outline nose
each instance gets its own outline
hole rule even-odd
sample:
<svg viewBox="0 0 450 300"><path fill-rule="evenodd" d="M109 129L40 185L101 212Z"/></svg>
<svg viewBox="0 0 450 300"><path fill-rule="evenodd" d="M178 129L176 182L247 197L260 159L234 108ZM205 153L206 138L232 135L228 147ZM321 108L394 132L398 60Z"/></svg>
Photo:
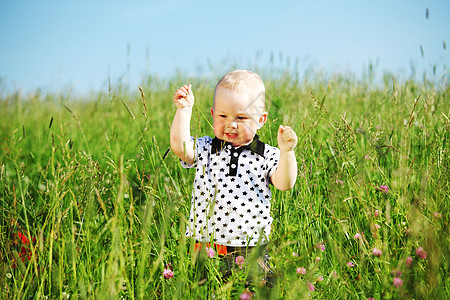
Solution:
<svg viewBox="0 0 450 300"><path fill-rule="evenodd" d="M237 122L233 121L231 123L230 121L229 127L233 128L234 129L238 128L237 127Z"/></svg>

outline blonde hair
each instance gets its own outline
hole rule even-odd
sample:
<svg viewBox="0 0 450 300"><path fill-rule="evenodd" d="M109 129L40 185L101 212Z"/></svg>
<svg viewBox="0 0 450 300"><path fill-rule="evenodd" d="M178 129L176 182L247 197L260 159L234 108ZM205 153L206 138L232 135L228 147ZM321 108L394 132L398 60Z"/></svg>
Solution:
<svg viewBox="0 0 450 300"><path fill-rule="evenodd" d="M234 70L229 72L222 77L217 84L215 88L214 95L215 99L216 92L219 87L228 89L234 92L248 92L254 95L256 101L261 101L263 105L263 111L265 108L265 87L263 82L259 75L251 71L245 70ZM214 99L213 101L213 107L214 105Z"/></svg>

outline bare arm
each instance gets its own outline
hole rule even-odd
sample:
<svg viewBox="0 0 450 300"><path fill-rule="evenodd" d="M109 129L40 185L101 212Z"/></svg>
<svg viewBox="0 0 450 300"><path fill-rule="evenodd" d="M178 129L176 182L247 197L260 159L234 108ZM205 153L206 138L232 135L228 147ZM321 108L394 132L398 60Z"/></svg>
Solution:
<svg viewBox="0 0 450 300"><path fill-rule="evenodd" d="M174 95L173 100L177 110L171 126L170 137L170 143L172 151L183 161L189 164L193 164L195 155L194 148L194 143L191 139L190 132L190 123L194 101L194 97L190 85L184 85L177 90Z"/></svg>
<svg viewBox="0 0 450 300"><path fill-rule="evenodd" d="M278 143L280 150L280 157L278 167L271 177L271 180L274 186L278 189L284 191L292 189L296 181L297 173L297 163L294 151L294 149L297 143L297 137L294 131L290 127L286 126L287 127L280 126L278 133Z"/></svg>

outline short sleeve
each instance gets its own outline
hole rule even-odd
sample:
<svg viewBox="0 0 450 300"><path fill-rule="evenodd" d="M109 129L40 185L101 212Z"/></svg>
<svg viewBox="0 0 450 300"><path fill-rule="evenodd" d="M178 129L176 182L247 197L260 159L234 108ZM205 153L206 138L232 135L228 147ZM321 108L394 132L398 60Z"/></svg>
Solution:
<svg viewBox="0 0 450 300"><path fill-rule="evenodd" d="M198 161L198 157L199 157L205 154L202 153L209 151L212 139L208 136L197 138L191 136L191 141L193 141L195 145L194 154L194 161L191 165L187 163L182 160L180 160L181 166L186 169L192 168L197 166Z"/></svg>
<svg viewBox="0 0 450 300"><path fill-rule="evenodd" d="M197 151L198 147L195 143L195 148L194 163L190 164L187 163L181 159L180 160L181 166L186 169L191 169L189 168L195 167L197 159ZM194 142L195 138L192 136L191 135L190 140Z"/></svg>
<svg viewBox="0 0 450 300"><path fill-rule="evenodd" d="M276 170L278 168L278 164L280 156L280 150L277 148L272 146L268 146L266 143L266 147L267 149L265 155L266 159L266 163L268 172L268 177L270 178Z"/></svg>

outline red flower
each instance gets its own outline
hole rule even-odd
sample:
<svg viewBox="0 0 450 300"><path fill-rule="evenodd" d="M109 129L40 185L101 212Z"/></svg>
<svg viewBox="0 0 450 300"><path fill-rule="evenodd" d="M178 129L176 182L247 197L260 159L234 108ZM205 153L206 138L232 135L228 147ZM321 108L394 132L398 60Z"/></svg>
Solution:
<svg viewBox="0 0 450 300"><path fill-rule="evenodd" d="M406 259L406 261L405 261L407 266L410 267L411 266L413 262L413 258L410 256L409 255Z"/></svg>
<svg viewBox="0 0 450 300"><path fill-rule="evenodd" d="M379 188L382 192L387 193L388 193L389 189L387 185L381 185Z"/></svg>
<svg viewBox="0 0 450 300"><path fill-rule="evenodd" d="M394 287L399 288L401 285L402 287L403 281L402 279L398 277L394 277L393 279L393 283Z"/></svg>
<svg viewBox="0 0 450 300"><path fill-rule="evenodd" d="M29 240L25 235L20 232L18 232L19 239L21 240L24 245L28 245L29 244Z"/></svg>
<svg viewBox="0 0 450 300"><path fill-rule="evenodd" d="M375 247L372 251L373 255L378 256L378 257L382 255L382 251L380 249L376 248Z"/></svg>
<svg viewBox="0 0 450 300"><path fill-rule="evenodd" d="M27 236L27 235L19 231L18 230L17 235L15 233L13 236L14 240L13 244L17 246L20 246L19 257L22 261L24 263L26 258L29 262L32 258L32 254L33 256L30 246L30 241ZM18 265L14 259L13 262L12 267L14 268ZM33 244L36 244L36 238L32 236L32 240L31 238Z"/></svg>
<svg viewBox="0 0 450 300"><path fill-rule="evenodd" d="M424 259L428 258L427 257L427 252L422 248L424 247L420 247L416 249L416 254L419 258Z"/></svg>

